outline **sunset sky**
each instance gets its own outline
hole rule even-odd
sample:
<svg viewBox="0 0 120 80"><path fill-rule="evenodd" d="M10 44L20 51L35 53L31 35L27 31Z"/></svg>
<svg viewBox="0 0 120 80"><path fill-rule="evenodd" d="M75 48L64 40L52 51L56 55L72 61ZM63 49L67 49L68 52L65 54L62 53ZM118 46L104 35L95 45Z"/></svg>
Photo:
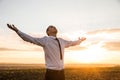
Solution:
<svg viewBox="0 0 120 80"><path fill-rule="evenodd" d="M49 25L53 25L57 27L58 31L59 31L58 36L68 40L75 40L79 37L85 36L87 39L86 41L77 46L68 48L65 51L65 63L90 63L111 64L120 64L120 0L0 0L0 63L44 63L44 53L42 48L38 46L25 42L14 32L12 30L8 29L6 25L7 23L14 24L19 29L24 32L32 36L37 37L41 37L46 36L46 32L45 34L46 29Z"/></svg>

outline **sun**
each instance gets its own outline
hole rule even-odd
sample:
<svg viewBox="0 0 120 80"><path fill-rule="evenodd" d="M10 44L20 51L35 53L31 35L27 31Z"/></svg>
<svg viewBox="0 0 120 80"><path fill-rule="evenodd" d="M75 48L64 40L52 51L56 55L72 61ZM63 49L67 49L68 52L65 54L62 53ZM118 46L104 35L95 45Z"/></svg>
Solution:
<svg viewBox="0 0 120 80"><path fill-rule="evenodd" d="M84 31L80 31L76 32L72 32L74 33L71 35L67 35L69 36L74 40L76 36L77 38L79 34L82 38L82 36L87 38L86 42L82 42L79 46L81 46L86 48L88 48L84 50L80 50L76 49L76 51L72 51L72 49L70 53L71 62L80 63L89 63L87 64L92 63L103 63L103 61L105 61L107 56L106 53L107 52L105 48L101 47L104 45L104 41L107 39L109 39L108 34L107 33L103 33L91 35L86 34L86 32Z"/></svg>
<svg viewBox="0 0 120 80"><path fill-rule="evenodd" d="M88 49L82 51L78 51L74 52L71 56L73 61L79 63L89 63L87 64L92 63L98 63L102 62L102 61L105 57L105 53L104 55L105 52L103 48L101 48L100 44L95 44L97 45L93 45L89 47L88 48Z"/></svg>

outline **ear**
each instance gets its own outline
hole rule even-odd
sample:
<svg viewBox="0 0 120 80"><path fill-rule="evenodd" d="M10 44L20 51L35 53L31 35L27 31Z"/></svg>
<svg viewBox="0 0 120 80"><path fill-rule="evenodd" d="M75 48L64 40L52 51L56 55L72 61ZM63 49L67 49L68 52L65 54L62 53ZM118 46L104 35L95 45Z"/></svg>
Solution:
<svg viewBox="0 0 120 80"><path fill-rule="evenodd" d="M49 31L46 31L46 32L49 37Z"/></svg>

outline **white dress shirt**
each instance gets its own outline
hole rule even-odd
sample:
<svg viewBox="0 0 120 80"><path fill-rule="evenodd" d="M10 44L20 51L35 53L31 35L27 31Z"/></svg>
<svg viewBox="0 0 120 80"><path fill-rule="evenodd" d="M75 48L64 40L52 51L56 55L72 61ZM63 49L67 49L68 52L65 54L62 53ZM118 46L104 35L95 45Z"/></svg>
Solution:
<svg viewBox="0 0 120 80"><path fill-rule="evenodd" d="M28 35L20 31L18 31L17 34L24 40L28 42L30 42L40 46L43 47L44 52L45 54L45 58L46 68L48 69L59 70L64 69L64 48L66 48L70 46L72 46L79 45L81 42L81 40L73 41L68 41L61 38L58 38L60 42L62 52L62 56L63 58L61 61L60 56L59 47L58 42L54 39L57 37L49 36L45 36L41 38L36 38Z"/></svg>

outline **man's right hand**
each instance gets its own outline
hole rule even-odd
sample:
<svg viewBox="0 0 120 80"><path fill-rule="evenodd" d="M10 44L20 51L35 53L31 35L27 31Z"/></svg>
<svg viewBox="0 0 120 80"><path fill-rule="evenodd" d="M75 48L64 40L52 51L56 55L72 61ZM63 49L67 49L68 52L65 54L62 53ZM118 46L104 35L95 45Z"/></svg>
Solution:
<svg viewBox="0 0 120 80"><path fill-rule="evenodd" d="M18 32L18 30L13 24L11 25L12 24L7 24L8 28L9 28L15 31L16 32Z"/></svg>

